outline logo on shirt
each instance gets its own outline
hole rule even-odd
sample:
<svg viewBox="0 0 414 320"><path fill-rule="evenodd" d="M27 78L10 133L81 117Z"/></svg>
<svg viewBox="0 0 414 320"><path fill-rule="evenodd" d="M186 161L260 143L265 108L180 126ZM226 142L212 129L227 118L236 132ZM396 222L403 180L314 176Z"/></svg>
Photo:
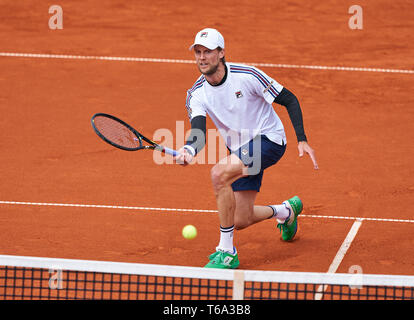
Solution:
<svg viewBox="0 0 414 320"><path fill-rule="evenodd" d="M235 91L236 98L240 98L244 96L243 95L241 91L237 91L236 93Z"/></svg>
<svg viewBox="0 0 414 320"><path fill-rule="evenodd" d="M200 35L201 38L204 38L202 37L207 38L208 34L208 32L202 32Z"/></svg>

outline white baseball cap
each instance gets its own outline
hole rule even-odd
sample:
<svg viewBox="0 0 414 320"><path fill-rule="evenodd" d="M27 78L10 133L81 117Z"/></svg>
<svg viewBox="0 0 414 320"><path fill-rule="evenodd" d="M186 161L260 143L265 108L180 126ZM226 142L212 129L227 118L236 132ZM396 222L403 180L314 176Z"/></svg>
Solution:
<svg viewBox="0 0 414 320"><path fill-rule="evenodd" d="M218 47L224 49L224 39L220 32L215 29L211 28L205 28L197 33L195 37L194 43L190 46L189 50L192 50L195 45L200 45L204 46L209 49L212 50L216 49Z"/></svg>

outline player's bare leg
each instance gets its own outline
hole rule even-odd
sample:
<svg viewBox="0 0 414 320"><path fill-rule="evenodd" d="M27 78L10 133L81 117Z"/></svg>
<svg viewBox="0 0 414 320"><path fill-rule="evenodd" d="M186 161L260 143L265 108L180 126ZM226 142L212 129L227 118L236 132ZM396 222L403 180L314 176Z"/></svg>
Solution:
<svg viewBox="0 0 414 320"><path fill-rule="evenodd" d="M225 228L230 227L234 225L234 216L236 205L235 195L231 187L231 183L247 174L247 168L236 155L232 154L223 159L212 168L211 173L212 183L216 198L218 212L219 214L220 225Z"/></svg>
<svg viewBox="0 0 414 320"><path fill-rule="evenodd" d="M282 233L282 240L287 241L292 240L296 233L297 227L297 222L296 217L299 215L303 208L301 200L296 196L278 205L264 206L255 206L254 203L256 198L257 192L253 190L249 191L238 191L234 192L236 203L236 208L234 217L235 225L235 229L240 230L258 222L272 218L277 220L277 226Z"/></svg>
<svg viewBox="0 0 414 320"><path fill-rule="evenodd" d="M271 207L267 206L256 206L254 205L258 192L254 190L249 190L245 191L238 191L234 192L235 199L236 203L235 218L235 229L243 229L251 225L267 219L273 215L273 211Z"/></svg>
<svg viewBox="0 0 414 320"><path fill-rule="evenodd" d="M234 193L231 187L231 183L247 174L247 168L236 155L232 154L223 159L212 168L211 173L212 182L216 198L220 224L220 242L216 249L216 252L210 256L210 262L205 266L211 268L236 268L239 264L237 253L233 247L234 216L236 207L236 202Z"/></svg>
<svg viewBox="0 0 414 320"><path fill-rule="evenodd" d="M238 191L234 192L235 199L236 203L236 208L234 216L235 225L235 229L240 230L248 227L254 224L270 218L276 218L280 222L284 222L289 216L290 211L284 204L278 205L273 205L274 209L270 206L262 206L254 205L256 198L258 192L254 190L249 190L245 191Z"/></svg>

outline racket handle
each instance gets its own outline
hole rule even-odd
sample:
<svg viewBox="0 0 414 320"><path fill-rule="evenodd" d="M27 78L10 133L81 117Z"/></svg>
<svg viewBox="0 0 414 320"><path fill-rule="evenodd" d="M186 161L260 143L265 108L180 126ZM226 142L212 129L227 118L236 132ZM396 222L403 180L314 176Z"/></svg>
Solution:
<svg viewBox="0 0 414 320"><path fill-rule="evenodd" d="M175 156L179 155L178 151L168 148L164 146L163 145L163 150L161 150L167 154L174 156Z"/></svg>

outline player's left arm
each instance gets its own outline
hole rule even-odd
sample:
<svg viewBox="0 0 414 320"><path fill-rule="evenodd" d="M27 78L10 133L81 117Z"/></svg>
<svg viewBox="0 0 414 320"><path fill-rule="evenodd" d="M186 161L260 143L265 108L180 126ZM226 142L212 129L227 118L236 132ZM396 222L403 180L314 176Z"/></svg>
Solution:
<svg viewBox="0 0 414 320"><path fill-rule="evenodd" d="M295 131L297 137L298 145L299 156L302 157L304 153L308 153L312 161L315 169L318 169L318 166L314 150L308 144L304 129L302 112L300 106L299 102L296 96L286 88L283 88L279 94L274 100L275 103L285 106L288 112L291 121Z"/></svg>

